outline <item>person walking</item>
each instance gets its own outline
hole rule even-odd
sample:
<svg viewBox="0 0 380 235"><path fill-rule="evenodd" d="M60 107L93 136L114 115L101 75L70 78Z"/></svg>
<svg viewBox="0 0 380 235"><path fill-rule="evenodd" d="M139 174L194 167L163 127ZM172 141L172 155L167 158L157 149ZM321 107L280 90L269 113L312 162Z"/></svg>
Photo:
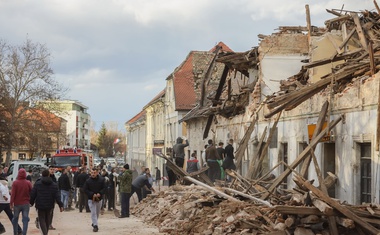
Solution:
<svg viewBox="0 0 380 235"><path fill-rule="evenodd" d="M68 175L67 169L63 169L62 175L59 177L58 182L58 186L60 191L61 197L61 201L63 202L64 208L65 211L69 211L69 209L68 204L71 187L70 179Z"/></svg>
<svg viewBox="0 0 380 235"><path fill-rule="evenodd" d="M129 164L125 164L122 169L121 168L122 173L119 177L119 187L121 198L121 216L118 218L124 218L129 217L130 198L131 194L132 182L132 172L129 168Z"/></svg>
<svg viewBox="0 0 380 235"><path fill-rule="evenodd" d="M32 183L32 176L33 170L31 169L29 169L28 172L26 179Z"/></svg>
<svg viewBox="0 0 380 235"><path fill-rule="evenodd" d="M175 185L176 181L176 177L177 179L176 175L170 167L168 167L168 163L166 163L166 167L165 168L167 173L168 179L168 185L169 187L173 185ZM169 155L169 159L172 160L170 156Z"/></svg>
<svg viewBox="0 0 380 235"><path fill-rule="evenodd" d="M184 164L185 153L184 148L190 145L188 140L184 138L178 137L176 141L176 143L173 147L173 156L175 160L176 165L181 168L183 168ZM183 140L185 140L185 144L184 145Z"/></svg>
<svg viewBox="0 0 380 235"><path fill-rule="evenodd" d="M68 210L74 210L73 206L74 191L73 176L72 167L70 166L68 166L66 167L67 171L67 175L69 179L70 184L70 188L69 190L67 206Z"/></svg>
<svg viewBox="0 0 380 235"><path fill-rule="evenodd" d="M191 155L190 159L187 162L187 166L186 170L188 174L189 173L195 172L199 170L200 170L200 168L199 161L197 159L196 152L193 152Z"/></svg>
<svg viewBox="0 0 380 235"><path fill-rule="evenodd" d="M234 162L234 154L233 139L230 139L229 142L225 148L225 154L226 156L223 162L222 166L224 170L230 169L231 170L236 170L236 166Z"/></svg>
<svg viewBox="0 0 380 235"><path fill-rule="evenodd" d="M108 176L109 180L107 189L108 197L108 211L113 211L111 210L115 209L115 191L116 179L115 175L117 175L116 171L115 173L115 168L112 168L110 173Z"/></svg>
<svg viewBox="0 0 380 235"><path fill-rule="evenodd" d="M225 174L224 170L222 166L223 161L225 158L225 150L223 146L224 146L224 143L219 141L218 146L216 149L220 158L221 159L217 160L218 163L220 167L220 179L224 179L225 178Z"/></svg>
<svg viewBox="0 0 380 235"><path fill-rule="evenodd" d="M39 226L41 231L43 235L47 235L49 230L49 226L51 225L51 211L54 210L55 202L58 204L61 212L63 211L63 204L60 198L60 193L57 185L52 179L49 175L49 170L42 170L42 177L36 181L32 189L30 197L30 205L33 207L34 203L37 210L37 215L39 219Z"/></svg>
<svg viewBox="0 0 380 235"><path fill-rule="evenodd" d="M26 172L24 168L21 168L18 172L17 179L13 182L11 192L10 208L14 210L14 215L12 221L13 227L13 231L14 235L18 235L18 224L19 214L22 213L22 221L23 223L22 234L25 235L27 234L29 220L30 220L29 216L30 204L30 193L32 189L32 185L30 181L26 180Z"/></svg>
<svg viewBox="0 0 380 235"><path fill-rule="evenodd" d="M91 213L91 218L92 222L93 232L98 232L99 228L98 224L98 220L101 208L102 203L102 199L106 189L105 183L105 179L99 175L99 171L96 167L91 170L91 175L89 179L87 179L84 185L84 190L86 193L88 197L88 203Z"/></svg>
<svg viewBox="0 0 380 235"><path fill-rule="evenodd" d="M161 172L158 167L155 167L156 170L155 175L155 182L156 186L160 186L161 174Z"/></svg>
<svg viewBox="0 0 380 235"><path fill-rule="evenodd" d="M217 178L219 181L221 173L220 170L220 164L216 161L221 159L220 158L211 138L208 141L209 146L206 150L206 160L209 167L208 171L208 175L211 181L214 182Z"/></svg>
<svg viewBox="0 0 380 235"><path fill-rule="evenodd" d="M12 222L13 216L12 209L11 211L10 204L10 196L8 187L8 183L5 178L4 178L0 176L0 214L3 210L4 211L11 222ZM4 225L0 222L0 234L2 234L6 232ZM22 230L20 226L18 224L18 235L20 235L22 234Z"/></svg>
<svg viewBox="0 0 380 235"><path fill-rule="evenodd" d="M143 175L139 175L135 180L134 179L132 183L131 198L133 195L135 191L138 197L138 201L140 202L143 199L142 194L142 188L145 186L150 190L154 192L156 192L155 191L151 184L149 183L148 178L149 176L145 174Z"/></svg>
<svg viewBox="0 0 380 235"><path fill-rule="evenodd" d="M50 166L49 167L49 176L52 180L52 182L57 183L57 179L55 175L56 169L54 167ZM53 222L54 210L51 210L51 217L50 221L49 230L55 230L55 227L53 227L52 222ZM38 217L35 219L38 220ZM40 223L37 220L38 224Z"/></svg>
<svg viewBox="0 0 380 235"><path fill-rule="evenodd" d="M87 173L87 169L84 167L80 169L80 173L77 178L77 186L79 189L79 202L78 206L79 208L79 212L82 213L83 209L86 208L86 212L90 212L90 210L88 204L88 197L86 193L85 192L83 187L86 181L89 177L89 176Z"/></svg>

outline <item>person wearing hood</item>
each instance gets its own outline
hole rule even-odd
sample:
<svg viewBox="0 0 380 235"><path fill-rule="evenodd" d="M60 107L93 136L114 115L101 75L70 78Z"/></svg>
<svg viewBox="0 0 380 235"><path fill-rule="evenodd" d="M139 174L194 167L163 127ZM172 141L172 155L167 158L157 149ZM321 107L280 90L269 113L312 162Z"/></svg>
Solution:
<svg viewBox="0 0 380 235"><path fill-rule="evenodd" d="M57 183L53 182L52 178L50 176L49 170L45 169L47 170L42 171L42 176L40 180L36 181L32 189L30 197L30 205L35 205L37 212L38 219L39 223L39 226L41 230L43 235L48 235L49 226L51 223L51 211L54 210L55 202L59 205L61 213L63 210L63 204L60 198L60 193L58 189Z"/></svg>
<svg viewBox="0 0 380 235"><path fill-rule="evenodd" d="M13 216L12 209L11 211L10 204L10 196L8 187L8 183L5 178L4 178L0 176L0 214L3 210L5 212L11 222L12 222ZM0 222L0 234L7 232L5 230L5 229L4 225ZM18 234L20 235L22 234L22 230L20 226L18 226Z"/></svg>
<svg viewBox="0 0 380 235"><path fill-rule="evenodd" d="M173 147L173 157L175 158L175 162L178 167L183 168L184 164L185 153L184 148L188 146L189 146L189 142L187 139L179 137L178 137L176 141L176 143ZM183 143L183 140L185 139L185 143Z"/></svg>
<svg viewBox="0 0 380 235"><path fill-rule="evenodd" d="M14 235L18 235L18 224L19 214L22 213L22 221L23 223L22 234L25 235L27 234L29 220L30 220L29 216L30 204L30 193L32 189L32 185L30 181L26 180L26 172L24 168L21 168L18 173L17 179L13 182L11 192L10 208L14 210L14 216L12 220Z"/></svg>

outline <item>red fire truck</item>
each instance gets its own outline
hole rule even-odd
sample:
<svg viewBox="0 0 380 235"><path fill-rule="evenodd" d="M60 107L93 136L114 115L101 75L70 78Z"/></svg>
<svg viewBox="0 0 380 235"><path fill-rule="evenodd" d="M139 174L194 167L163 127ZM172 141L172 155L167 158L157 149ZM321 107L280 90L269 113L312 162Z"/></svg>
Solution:
<svg viewBox="0 0 380 235"><path fill-rule="evenodd" d="M55 155L52 156L50 166L52 166L61 170L67 167L67 166L71 166L73 171L77 171L79 167L85 166L90 169L93 167L93 157L90 153L80 149L72 148L67 148L69 149L65 149L57 150Z"/></svg>

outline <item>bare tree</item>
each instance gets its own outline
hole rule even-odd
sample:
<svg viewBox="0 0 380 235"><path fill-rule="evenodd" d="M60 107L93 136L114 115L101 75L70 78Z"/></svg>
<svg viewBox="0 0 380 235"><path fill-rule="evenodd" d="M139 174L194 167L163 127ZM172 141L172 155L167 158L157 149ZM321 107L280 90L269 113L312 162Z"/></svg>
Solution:
<svg viewBox="0 0 380 235"><path fill-rule="evenodd" d="M52 101L61 99L67 89L62 86L52 77L53 71L50 67L50 61L51 55L46 46L27 39L24 44L13 46L0 39L0 88L1 92L0 101L0 120L2 124L0 130L6 135L2 142L7 151L6 161L6 165L10 164L11 151L14 145L18 145L21 137L28 131L34 131L29 124L36 110L45 109L52 109L52 107L41 106L37 105L39 100L50 100Z"/></svg>

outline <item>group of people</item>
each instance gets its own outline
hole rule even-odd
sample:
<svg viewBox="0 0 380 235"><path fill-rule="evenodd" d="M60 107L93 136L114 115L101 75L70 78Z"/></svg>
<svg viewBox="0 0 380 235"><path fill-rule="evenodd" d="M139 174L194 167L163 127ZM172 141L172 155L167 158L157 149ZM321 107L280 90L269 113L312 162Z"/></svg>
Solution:
<svg viewBox="0 0 380 235"><path fill-rule="evenodd" d="M5 177L0 175L0 212L5 211L13 226L13 234L18 235L26 235L28 230L29 219L29 211L31 206L35 206L37 212L36 225L40 230L43 235L47 235L49 230L56 230L52 225L55 204L58 204L61 212L74 210L71 205L74 199L77 207L81 213L84 209L91 214L92 229L94 233L99 231L98 219L101 212L106 206L104 202L107 197L109 211L115 209L115 201L116 185L118 184L118 190L120 194L121 210L120 218L124 218L129 217L129 202L132 195L136 192L139 202L148 194L155 191L153 187L149 169L144 167L144 170L141 175L135 175L135 172L129 169L129 165L125 164L117 174L114 168L110 172L104 171L95 167L89 171L84 167L73 173L70 166L62 170L58 180L55 175L55 168L51 167L42 171L41 175L33 185L24 168L20 169L16 180L12 184L11 192L9 192L8 185ZM5 227L0 222L0 234L5 233ZM18 225L20 214L22 219L22 227Z"/></svg>
<svg viewBox="0 0 380 235"><path fill-rule="evenodd" d="M234 154L233 139L229 139L227 146L223 149L224 143L220 141L217 148L212 139L209 139L207 145L204 146L204 150L202 154L203 167L209 166L207 172L208 176L213 183L216 180L222 180L227 179L224 172L226 169L230 169L235 170L236 166L234 162ZM175 163L178 167L183 168L185 159L185 148L189 145L189 141L182 137L177 137L176 143L173 147L173 156ZM201 169L199 160L198 160L196 152L193 152L189 158L186 163L186 171L190 173L198 171ZM167 167L167 171L169 179L169 186L175 184L175 179L176 177L174 173L171 169Z"/></svg>

